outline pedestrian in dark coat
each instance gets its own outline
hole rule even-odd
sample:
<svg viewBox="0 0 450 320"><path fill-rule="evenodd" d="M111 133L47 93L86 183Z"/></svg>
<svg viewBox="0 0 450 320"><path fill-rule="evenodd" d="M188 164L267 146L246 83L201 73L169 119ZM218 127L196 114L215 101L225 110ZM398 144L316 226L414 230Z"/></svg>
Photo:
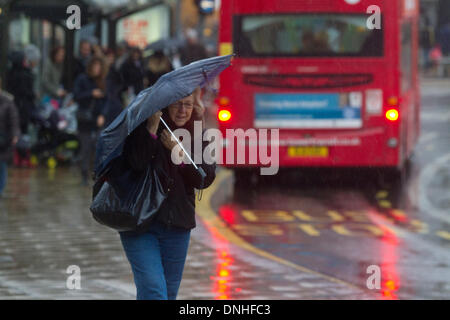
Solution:
<svg viewBox="0 0 450 320"><path fill-rule="evenodd" d="M34 76L32 70L37 64L40 58L40 54L37 48L31 45L26 48L25 52L14 52L11 57L12 66L7 75L7 91L14 96L14 102L18 110L20 118L20 124L21 132L24 134L28 133L28 127L36 108L35 101L36 97L34 89Z"/></svg>
<svg viewBox="0 0 450 320"><path fill-rule="evenodd" d="M81 145L80 156L81 164L82 183L87 186L88 176L92 162L92 158L95 153L95 148L99 129L102 128L105 122L104 110L105 100L105 95L104 93L105 87L103 79L103 62L100 58L94 57L88 62L86 73L79 75L75 81L73 90L74 98L78 105L77 117L79 138Z"/></svg>
<svg viewBox="0 0 450 320"><path fill-rule="evenodd" d="M123 77L120 71L121 64L119 60L114 60L110 65L109 70L106 77L106 91L105 114L105 128L122 112L124 106L124 102L122 98L122 94L126 89Z"/></svg>
<svg viewBox="0 0 450 320"><path fill-rule="evenodd" d="M127 138L124 148L124 155L129 167L138 174L145 174L145 169L154 157L161 157L168 179L164 183L167 187L168 196L145 232L121 232L120 236L125 251L132 268L137 291L137 299L176 299L178 289L180 284L190 238L190 230L195 227L195 188L200 189L206 188L211 185L215 177L215 164L198 164L207 173L203 183L200 175L193 165L188 163L174 164L171 160L171 152L176 145L176 141L171 141L170 135L167 130L159 126L160 116L162 116L171 129L183 128L188 130L191 134L191 143L194 143L194 119L201 120L194 109L195 97L191 95L169 106L161 112L158 112L141 125Z"/></svg>
<svg viewBox="0 0 450 320"><path fill-rule="evenodd" d="M188 29L186 33L186 39L187 41L185 46L180 49L180 54L181 64L185 65L189 64L195 61L204 59L208 57L206 49L199 41L197 31L193 29Z"/></svg>
<svg viewBox="0 0 450 320"><path fill-rule="evenodd" d="M142 61L142 54L140 48L133 48L130 52L129 58L125 61L121 67L121 72L124 82L125 88L132 88L135 96L144 89L144 69Z"/></svg>
<svg viewBox="0 0 450 320"><path fill-rule="evenodd" d="M169 72L173 71L173 67L168 57L161 51L157 51L148 59L147 69L145 72L146 86L150 87L155 84L158 79L163 75Z"/></svg>
<svg viewBox="0 0 450 320"><path fill-rule="evenodd" d="M7 167L8 163L11 159L13 151L13 147L17 142L20 136L19 117L13 101L13 96L5 92L1 92L1 80L0 83L0 198L6 185L7 177Z"/></svg>
<svg viewBox="0 0 450 320"><path fill-rule="evenodd" d="M86 72L86 69L89 62L92 56L92 48L91 44L88 40L84 39L80 41L79 48L79 56L74 58L74 65L73 76L75 79L81 74Z"/></svg>

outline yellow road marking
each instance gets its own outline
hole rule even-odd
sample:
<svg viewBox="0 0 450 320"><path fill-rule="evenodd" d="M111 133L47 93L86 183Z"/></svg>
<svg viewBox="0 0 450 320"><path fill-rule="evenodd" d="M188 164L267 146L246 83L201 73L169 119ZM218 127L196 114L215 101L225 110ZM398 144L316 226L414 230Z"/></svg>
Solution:
<svg viewBox="0 0 450 320"><path fill-rule="evenodd" d="M352 234L345 226L341 225L333 225L332 228L335 232L341 235L346 236L351 236Z"/></svg>
<svg viewBox="0 0 450 320"><path fill-rule="evenodd" d="M436 235L444 239L449 240L450 240L450 232L444 231L440 231L436 232Z"/></svg>
<svg viewBox="0 0 450 320"><path fill-rule="evenodd" d="M427 234L428 232L428 225L420 220L414 219L410 221L410 225L414 228L413 229L412 231L423 234Z"/></svg>
<svg viewBox="0 0 450 320"><path fill-rule="evenodd" d="M293 210L292 213L293 215L301 220L306 221L312 221L312 218L307 214L300 210Z"/></svg>
<svg viewBox="0 0 450 320"><path fill-rule="evenodd" d="M294 221L295 219L291 214L287 212L282 210L277 210L275 214L277 218L281 220L286 222L290 221Z"/></svg>
<svg viewBox="0 0 450 320"><path fill-rule="evenodd" d="M362 289L352 284L336 278L317 272L279 257L256 247L246 241L229 228L223 220L219 218L212 208L210 203L212 196L221 184L224 181L232 175L231 171L223 170L218 173L216 179L215 183L203 192L203 197L202 201L197 201L197 213L205 223L220 235L230 242L253 253L268 259L293 268L300 271L305 272L319 276L332 282L342 284L360 290Z"/></svg>
<svg viewBox="0 0 450 320"><path fill-rule="evenodd" d="M253 211L249 210L243 210L241 213L243 217L247 219L249 221L254 222L258 220L258 218L254 213Z"/></svg>
<svg viewBox="0 0 450 320"><path fill-rule="evenodd" d="M367 228L370 232L376 236L382 236L384 235L384 231L380 228L374 225L366 225L365 228Z"/></svg>
<svg viewBox="0 0 450 320"><path fill-rule="evenodd" d="M391 208L392 206L391 202L387 200L381 200L377 203L381 206L379 207L386 208Z"/></svg>
<svg viewBox="0 0 450 320"><path fill-rule="evenodd" d="M336 211L332 210L328 210L328 214L331 218L333 220L337 222L340 222L345 220L345 218Z"/></svg>
<svg viewBox="0 0 450 320"><path fill-rule="evenodd" d="M283 230L277 225L270 225L264 224L266 225L250 224L235 224L231 227L235 230L239 231L239 233L243 235L256 236L267 236L274 235L276 236L283 235Z"/></svg>
<svg viewBox="0 0 450 320"><path fill-rule="evenodd" d="M310 236L320 236L320 233L313 225L309 224L299 224L298 226L299 228Z"/></svg>
<svg viewBox="0 0 450 320"><path fill-rule="evenodd" d="M395 210L391 210L391 214L397 217L402 218L406 217L406 215L403 211L398 209L393 209Z"/></svg>
<svg viewBox="0 0 450 320"><path fill-rule="evenodd" d="M241 215L247 220L251 222L274 222L272 223L279 222L290 222L295 220L295 217L290 214L289 212L281 210L274 211L272 210L250 210L242 210Z"/></svg>
<svg viewBox="0 0 450 320"><path fill-rule="evenodd" d="M388 196L388 192L384 190L380 190L380 191L376 193L375 197L377 198L375 199L379 199L386 198Z"/></svg>

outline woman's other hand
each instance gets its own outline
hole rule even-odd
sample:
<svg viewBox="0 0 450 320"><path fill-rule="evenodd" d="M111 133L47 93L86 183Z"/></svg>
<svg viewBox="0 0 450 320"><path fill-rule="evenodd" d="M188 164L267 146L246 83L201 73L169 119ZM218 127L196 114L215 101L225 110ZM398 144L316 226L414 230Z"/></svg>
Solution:
<svg viewBox="0 0 450 320"><path fill-rule="evenodd" d="M161 137L161 141L164 146L169 150L171 151L177 144L177 143L174 139L173 141L171 135L165 128L162 132Z"/></svg>
<svg viewBox="0 0 450 320"><path fill-rule="evenodd" d="M148 117L147 124L147 128L149 132L155 135L158 129L160 121L161 115L162 117L162 112L160 111L158 111L149 118Z"/></svg>
<svg viewBox="0 0 450 320"><path fill-rule="evenodd" d="M172 140L172 137L170 133L165 129L164 129L161 135L161 141L164 146L169 150L172 151L174 147L175 148L178 148L179 152L179 155L180 159L183 159L184 155L184 153L182 149L179 145L175 140Z"/></svg>
<svg viewBox="0 0 450 320"><path fill-rule="evenodd" d="M194 109L195 113L198 118L202 118L204 114L205 110L205 108L203 102L201 98L201 88L198 87L193 93L194 99Z"/></svg>

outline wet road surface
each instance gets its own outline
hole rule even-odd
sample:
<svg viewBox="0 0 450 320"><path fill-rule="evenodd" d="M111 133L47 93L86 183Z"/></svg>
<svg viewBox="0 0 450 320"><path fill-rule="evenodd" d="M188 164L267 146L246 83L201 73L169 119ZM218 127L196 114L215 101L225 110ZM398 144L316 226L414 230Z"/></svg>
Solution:
<svg viewBox="0 0 450 320"><path fill-rule="evenodd" d="M422 136L411 163L410 177L404 186L380 186L372 172L306 172L299 170L283 173L273 181L262 183L254 189L233 191L231 171L221 170L215 183L205 194L198 206L197 227L193 233L178 299L369 299L450 298L450 99L448 83L427 81L423 87ZM131 271L122 249L117 233L96 223L89 213L91 188L81 186L77 168L57 168L52 170L40 169L10 169L9 183L4 197L0 202L0 299L134 299L135 293ZM66 286L69 265L79 266L81 273L81 290L69 290ZM366 287L368 266L379 266L381 273L381 289L370 290Z"/></svg>
<svg viewBox="0 0 450 320"><path fill-rule="evenodd" d="M411 161L409 177L401 186L380 181L378 174L374 171L357 169L349 170L291 170L282 172L275 178L271 177L261 181L251 189L231 191L229 196L217 201L215 208L222 220L244 241L281 259L365 289L382 299L450 298L450 90L450 82L426 81L422 89L422 136ZM374 267L381 272L380 289L367 290L367 281Z"/></svg>
<svg viewBox="0 0 450 320"><path fill-rule="evenodd" d="M131 271L122 249L117 233L96 223L88 210L91 188L81 186L78 171L74 168L58 168L53 170L41 169L11 169L8 187L0 204L0 299L134 299L135 293ZM183 278L178 299L327 299L331 296L343 298L369 298L359 290L308 272L302 272L267 260L232 244L198 219L198 226L193 232ZM81 290L69 290L66 285L68 267L74 265L80 267Z"/></svg>

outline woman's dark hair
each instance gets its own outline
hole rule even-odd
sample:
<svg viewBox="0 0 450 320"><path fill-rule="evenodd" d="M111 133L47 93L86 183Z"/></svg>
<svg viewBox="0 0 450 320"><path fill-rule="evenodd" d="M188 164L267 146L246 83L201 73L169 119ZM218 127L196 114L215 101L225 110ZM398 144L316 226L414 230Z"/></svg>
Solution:
<svg viewBox="0 0 450 320"><path fill-rule="evenodd" d="M103 72L104 64L102 59L94 56L94 57L90 59L86 67L86 72L88 76L94 80L97 85L97 87L103 90L105 89L105 85L103 77ZM93 68L95 64L99 63L101 69L99 75L95 76L93 73Z"/></svg>
<svg viewBox="0 0 450 320"><path fill-rule="evenodd" d="M60 50L64 50L66 49L62 46L57 46L53 48L52 49L50 52L50 57L52 62L55 63L56 56Z"/></svg>

